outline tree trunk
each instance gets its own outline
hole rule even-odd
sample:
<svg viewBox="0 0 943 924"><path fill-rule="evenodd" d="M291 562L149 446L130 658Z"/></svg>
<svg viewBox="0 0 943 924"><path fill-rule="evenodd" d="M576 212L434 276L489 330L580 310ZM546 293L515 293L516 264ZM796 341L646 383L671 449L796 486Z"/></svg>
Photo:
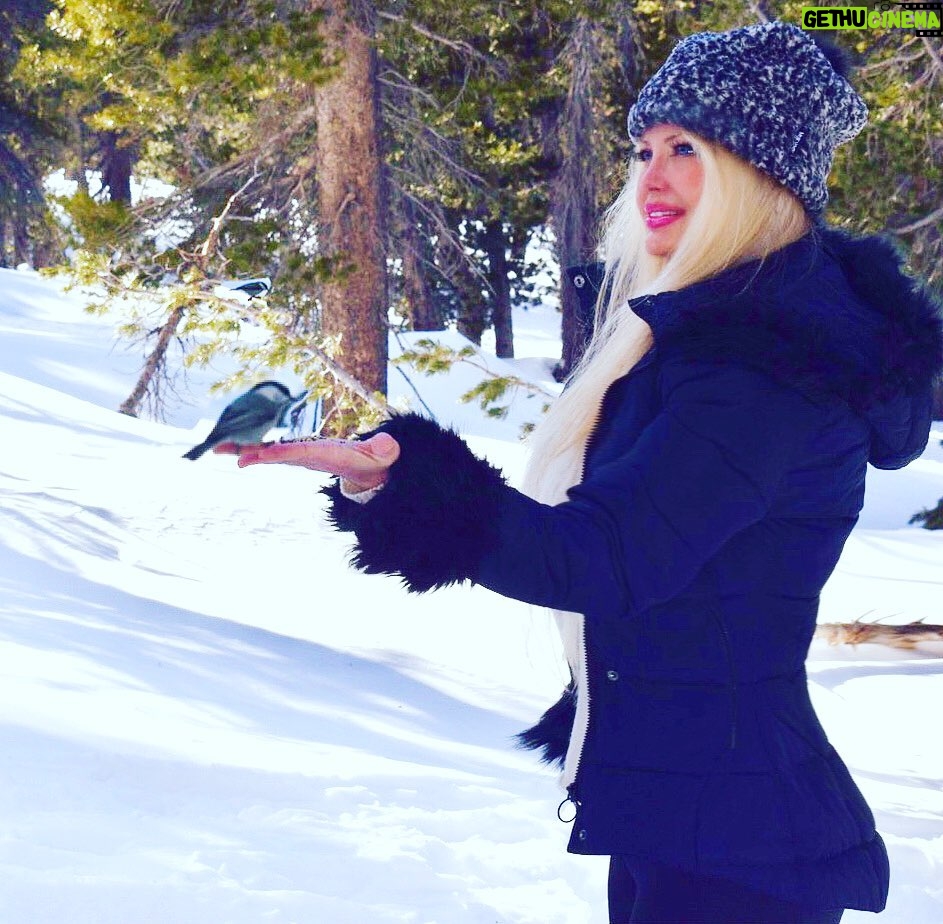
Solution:
<svg viewBox="0 0 943 924"><path fill-rule="evenodd" d="M89 195L88 172L88 160L86 140L86 130L78 113L72 113L68 120L69 139L68 141L69 147L75 160L67 171L68 178L76 182L78 191Z"/></svg>
<svg viewBox="0 0 943 924"><path fill-rule="evenodd" d="M487 326L488 303L482 294L482 281L473 271L465 261L456 264L452 278L452 282L458 296L459 306L456 322L457 331L473 343L480 346L483 333Z"/></svg>
<svg viewBox="0 0 943 924"><path fill-rule="evenodd" d="M576 290L564 271L566 267L592 259L594 247L600 163L602 159L593 146L598 130L593 98L597 91L595 72L598 66L599 50L598 24L584 18L575 21L565 54L570 73L567 98L558 121L560 169L551 190L551 206L557 256L561 270L560 282L562 355L556 376L562 380L572 372L585 350L592 328L592 319L581 315Z"/></svg>
<svg viewBox="0 0 943 924"><path fill-rule="evenodd" d="M401 227L400 236L402 252L403 294L412 331L436 331L443 330L445 325L426 272L425 252L429 247L418 222L416 210L410 201L404 198L401 204Z"/></svg>
<svg viewBox="0 0 943 924"><path fill-rule="evenodd" d="M30 239L28 223L29 219L29 212L25 205L21 205L14 216L12 225L13 235L14 261L13 265L18 266L25 263L31 266Z"/></svg>
<svg viewBox="0 0 943 924"><path fill-rule="evenodd" d="M44 225L32 236L31 249L32 260L31 264L34 269L39 269L58 265L62 259L62 255L53 232Z"/></svg>
<svg viewBox="0 0 943 924"><path fill-rule="evenodd" d="M510 286L508 276L507 247L503 224L500 220L492 220L486 225L483 244L489 262L488 279L493 300L491 316L495 334L496 355L501 358L513 358L514 354Z"/></svg>
<svg viewBox="0 0 943 924"><path fill-rule="evenodd" d="M355 0L313 0L312 9L323 13L322 31L327 58L337 62L337 75L314 91L317 129L315 147L319 217L318 244L334 271L320 290L322 331L328 335L342 335L338 363L369 389L386 395L388 350L387 287L381 202L381 166L379 146L376 58L372 23L360 23L355 15L366 7Z"/></svg>
<svg viewBox="0 0 943 924"><path fill-rule="evenodd" d="M130 145L122 144L121 134L114 132L102 132L100 138L102 156L101 160L102 186L108 188L110 201L121 202L127 205L131 205L131 178L133 162L133 154Z"/></svg>

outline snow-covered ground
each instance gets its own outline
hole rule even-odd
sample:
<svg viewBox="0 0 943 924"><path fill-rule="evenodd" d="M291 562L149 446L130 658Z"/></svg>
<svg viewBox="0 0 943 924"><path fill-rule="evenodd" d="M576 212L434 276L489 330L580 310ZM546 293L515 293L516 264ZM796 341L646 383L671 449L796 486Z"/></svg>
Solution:
<svg viewBox="0 0 943 924"><path fill-rule="evenodd" d="M277 466L237 470L231 458L208 456L196 464L180 459L231 396L206 399L207 374L192 374L166 424L130 419L114 411L135 380L141 358L113 341L112 322L83 315L80 298L25 270L0 274L0 924L257 924L262 921L307 924L603 924L606 859L567 856L555 776L510 746L511 735L547 707L563 685L555 641L542 615L476 587L409 597L394 580L359 575L346 567L347 541L325 527L319 474ZM943 919L943 745L937 712L943 699L943 651L817 646L810 663L815 704L873 807L891 852L893 877L887 924L939 924ZM865 513L823 598L821 621L941 619L943 535L906 525L910 514L943 495L943 454L937 429L923 458L901 473L872 473ZM475 372L464 368L447 378L409 377L438 417L465 431L474 447L518 478L524 458L516 435L522 422L536 418L541 400L518 395L508 421L493 421L455 399ZM556 315L548 308L517 315L517 373L542 378L557 350ZM401 372L390 370L393 398L404 403L414 394ZM846 922L874 920L849 911Z"/></svg>

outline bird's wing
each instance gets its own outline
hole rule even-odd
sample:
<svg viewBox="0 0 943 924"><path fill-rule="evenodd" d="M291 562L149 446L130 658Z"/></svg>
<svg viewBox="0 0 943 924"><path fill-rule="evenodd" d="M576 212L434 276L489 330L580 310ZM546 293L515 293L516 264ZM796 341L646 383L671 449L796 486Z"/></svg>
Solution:
<svg viewBox="0 0 943 924"><path fill-rule="evenodd" d="M259 401L241 405L237 404L228 406L224 410L210 435L210 439L221 433L235 433L261 426L273 420L276 408L270 404Z"/></svg>

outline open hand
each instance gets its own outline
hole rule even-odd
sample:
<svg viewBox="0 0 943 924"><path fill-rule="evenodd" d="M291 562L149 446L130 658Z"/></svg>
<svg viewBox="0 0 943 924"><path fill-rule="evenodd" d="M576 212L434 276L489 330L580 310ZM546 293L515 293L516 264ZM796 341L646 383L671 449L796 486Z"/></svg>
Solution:
<svg viewBox="0 0 943 924"><path fill-rule="evenodd" d="M385 432L381 432L364 441L329 439L302 440L242 446L231 443L222 443L213 448L216 453L237 454L239 468L257 464L289 464L338 475L346 482L346 487L355 492L373 488L386 483L389 468L399 456L400 448L395 439Z"/></svg>

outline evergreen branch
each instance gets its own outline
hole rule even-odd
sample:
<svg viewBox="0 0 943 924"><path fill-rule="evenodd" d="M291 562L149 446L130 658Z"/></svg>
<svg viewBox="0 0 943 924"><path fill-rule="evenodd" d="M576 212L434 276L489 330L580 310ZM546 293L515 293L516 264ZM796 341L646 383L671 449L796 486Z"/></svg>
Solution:
<svg viewBox="0 0 943 924"><path fill-rule="evenodd" d="M486 186L486 182L482 176L463 165L450 153L450 149L457 149L458 145L438 132L420 118L403 113L391 106L386 106L385 114L388 124L398 125L412 134L412 141L421 143L421 149L431 154L434 159L441 160L452 178L462 177L474 188L481 189ZM403 167L397 167L401 172L408 173Z"/></svg>
<svg viewBox="0 0 943 924"><path fill-rule="evenodd" d="M909 524L922 523L924 529L933 530L943 529L943 498L940 498L935 508L931 509L924 509L914 514L909 520Z"/></svg>
<svg viewBox="0 0 943 924"><path fill-rule="evenodd" d="M432 420L437 420L436 416L429 406L424 400L413 382L402 368L402 364L394 363L395 367L401 374L417 399L426 411ZM399 332L396 328L393 328L394 335L400 348L403 353L407 352Z"/></svg>
<svg viewBox="0 0 943 924"><path fill-rule="evenodd" d="M488 376L494 379L499 379L506 382L511 387L520 388L532 394L539 395L552 399L554 399L558 396L536 383L531 382L515 375L500 375L494 372L482 363L475 361L469 357L463 356L459 361L463 362L482 371Z"/></svg>
<svg viewBox="0 0 943 924"><path fill-rule="evenodd" d="M477 400L480 406L490 417L504 418L509 408L493 406L511 389L521 389L533 395L540 395L553 400L556 396L539 385L512 374L504 375L495 372L478 360L475 348L471 346L456 350L428 338L417 340L413 350L404 350L400 356L393 360L393 364L410 363L419 371L427 375L441 374L448 371L457 363L464 363L484 373L486 377L460 396L460 400L465 403Z"/></svg>

